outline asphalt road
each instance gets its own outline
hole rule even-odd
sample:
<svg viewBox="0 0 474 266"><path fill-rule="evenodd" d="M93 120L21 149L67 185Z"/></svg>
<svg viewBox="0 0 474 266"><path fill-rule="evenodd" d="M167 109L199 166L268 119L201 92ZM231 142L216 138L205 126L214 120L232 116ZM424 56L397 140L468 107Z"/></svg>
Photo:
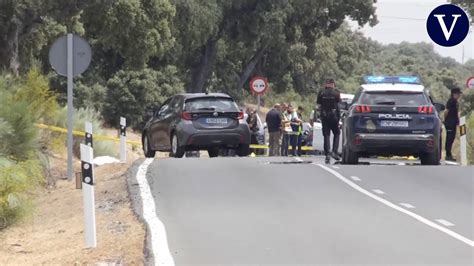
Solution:
<svg viewBox="0 0 474 266"><path fill-rule="evenodd" d="M322 158L303 158L301 163L292 158L227 158L205 159L162 159L152 161L143 174L149 187L156 210L152 218L144 219L150 224L159 224L154 231L150 230L149 246L156 257L154 262L162 261L161 255L169 254L175 265L205 265L276 264L299 265L303 264L320 265L324 264L377 265L474 265L474 167L445 166L429 167L414 165L400 165L413 162L368 160L372 165L347 166L339 165L324 166ZM136 171L131 170L131 193L137 193L136 202L139 210L144 206L152 206L151 202L139 203L148 196L141 194L135 181Z"/></svg>

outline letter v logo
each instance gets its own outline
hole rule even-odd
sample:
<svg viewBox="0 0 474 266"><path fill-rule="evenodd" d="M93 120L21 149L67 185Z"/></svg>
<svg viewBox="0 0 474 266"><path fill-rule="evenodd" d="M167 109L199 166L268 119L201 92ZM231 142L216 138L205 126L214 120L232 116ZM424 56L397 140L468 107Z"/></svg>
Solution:
<svg viewBox="0 0 474 266"><path fill-rule="evenodd" d="M469 31L469 19L465 12L458 6L450 4L442 5L434 9L429 16L427 22L427 30L430 37L434 42L441 46L450 47L460 44L466 37Z"/></svg>
<svg viewBox="0 0 474 266"><path fill-rule="evenodd" d="M444 35L446 39L446 41L449 41L450 38L455 26L457 21L462 15L453 15L454 19L455 20L451 23L451 27L448 32L448 30L446 24L444 20L445 15L435 14L437 15L434 15L438 20Z"/></svg>

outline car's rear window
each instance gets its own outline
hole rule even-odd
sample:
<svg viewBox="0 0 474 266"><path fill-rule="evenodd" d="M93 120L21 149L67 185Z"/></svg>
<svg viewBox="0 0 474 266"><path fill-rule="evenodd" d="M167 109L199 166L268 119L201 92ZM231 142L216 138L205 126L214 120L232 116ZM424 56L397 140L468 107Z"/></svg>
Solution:
<svg viewBox="0 0 474 266"><path fill-rule="evenodd" d="M196 98L187 100L185 104L185 110L193 112L200 111L207 111L230 112L238 112L239 110L235 102L231 98L215 97L208 97L204 98Z"/></svg>
<svg viewBox="0 0 474 266"><path fill-rule="evenodd" d="M420 106L428 104L426 96L421 92L392 92L394 91L386 92L381 92L364 92L361 96L359 102L360 104L373 105L386 105L409 106Z"/></svg>

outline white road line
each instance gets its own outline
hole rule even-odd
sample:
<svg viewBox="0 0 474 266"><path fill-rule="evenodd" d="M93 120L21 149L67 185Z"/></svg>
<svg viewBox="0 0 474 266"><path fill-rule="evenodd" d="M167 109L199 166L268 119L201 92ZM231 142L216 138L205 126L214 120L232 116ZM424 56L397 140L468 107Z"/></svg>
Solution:
<svg viewBox="0 0 474 266"><path fill-rule="evenodd" d="M456 162L446 161L444 161L445 164L450 165L454 165L459 166L460 164Z"/></svg>
<svg viewBox="0 0 474 266"><path fill-rule="evenodd" d="M154 259L155 265L167 265L174 266L174 260L169 250L165 227L158 217L156 211L155 203L148 183L146 177L148 167L153 161L153 159L147 159L139 166L136 177L140 190L143 207L143 217L147 224L148 224L151 242L151 247Z"/></svg>
<svg viewBox="0 0 474 266"><path fill-rule="evenodd" d="M350 178L355 181L361 181L361 179L359 177L355 176L351 176Z"/></svg>
<svg viewBox="0 0 474 266"><path fill-rule="evenodd" d="M408 209L413 209L416 207L408 203L400 203L398 204Z"/></svg>
<svg viewBox="0 0 474 266"><path fill-rule="evenodd" d="M373 191L373 192L381 195L385 194L385 192L379 189L375 189L371 191Z"/></svg>
<svg viewBox="0 0 474 266"><path fill-rule="evenodd" d="M436 219L437 222L445 226L450 227L455 226L454 224L446 220L442 219Z"/></svg>
<svg viewBox="0 0 474 266"><path fill-rule="evenodd" d="M383 204L398 211L407 215L419 221L452 237L474 248L474 241L463 236L446 228L439 225L417 214L410 211L404 209L395 204L376 195L364 189L348 179L334 170L330 168L320 164L315 164L322 168L335 176L343 182L365 195L373 199L378 201Z"/></svg>
<svg viewBox="0 0 474 266"><path fill-rule="evenodd" d="M303 162L303 159L299 157L293 157L293 159L299 162Z"/></svg>

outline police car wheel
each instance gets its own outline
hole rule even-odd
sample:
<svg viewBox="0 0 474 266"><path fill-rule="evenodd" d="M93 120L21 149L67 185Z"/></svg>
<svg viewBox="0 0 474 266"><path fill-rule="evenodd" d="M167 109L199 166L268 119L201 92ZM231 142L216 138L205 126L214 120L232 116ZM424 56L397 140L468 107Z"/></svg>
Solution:
<svg viewBox="0 0 474 266"><path fill-rule="evenodd" d="M345 145L343 149L342 164L354 165L359 163L359 158L358 154L352 151L348 145Z"/></svg>
<svg viewBox="0 0 474 266"><path fill-rule="evenodd" d="M431 153L420 154L420 160L422 165L439 165L440 163L440 156L439 147L438 147Z"/></svg>

